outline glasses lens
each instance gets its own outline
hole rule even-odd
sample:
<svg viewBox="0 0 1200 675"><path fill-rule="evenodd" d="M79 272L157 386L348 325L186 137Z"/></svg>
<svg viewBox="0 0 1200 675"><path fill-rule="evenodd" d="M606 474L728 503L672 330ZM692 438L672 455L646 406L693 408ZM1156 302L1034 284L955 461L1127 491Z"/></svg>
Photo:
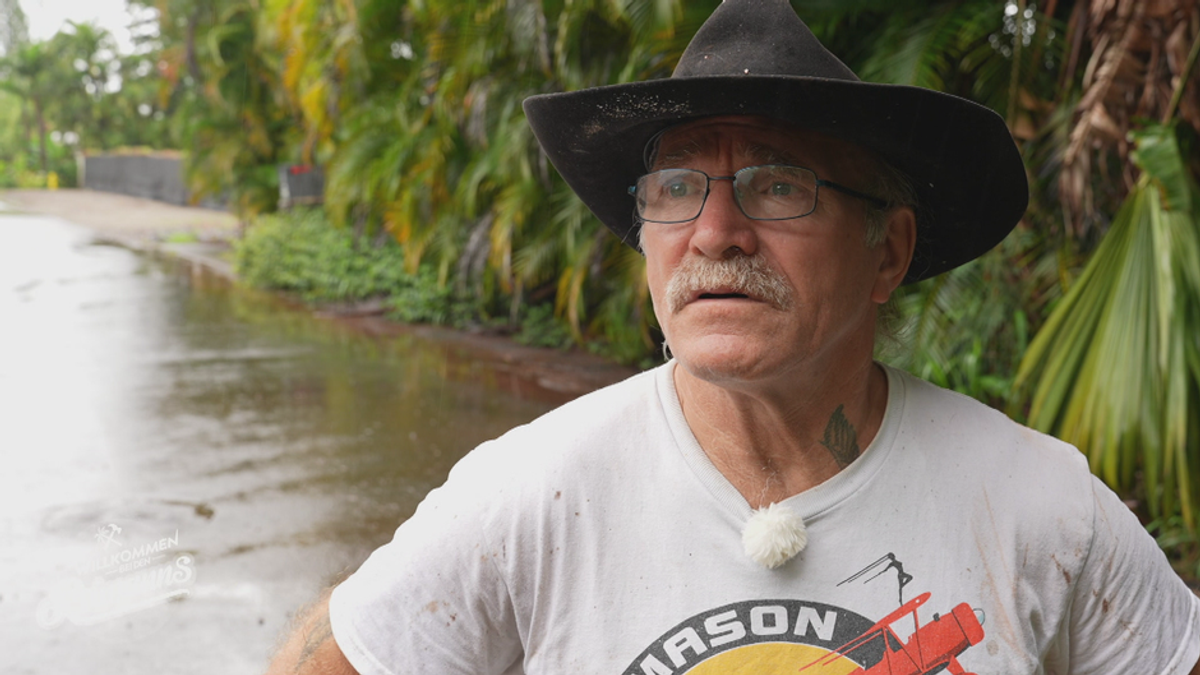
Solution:
<svg viewBox="0 0 1200 675"><path fill-rule="evenodd" d="M701 172L688 169L666 169L642 176L638 181L636 189L637 203L639 215L643 220L664 223L683 222L697 217L703 205L707 187L707 176Z"/></svg>
<svg viewBox="0 0 1200 675"><path fill-rule="evenodd" d="M789 219L807 215L815 209L817 182L815 173L805 168L782 165L765 165L745 168L736 173L735 192L745 214L751 218L768 220L775 219Z"/></svg>

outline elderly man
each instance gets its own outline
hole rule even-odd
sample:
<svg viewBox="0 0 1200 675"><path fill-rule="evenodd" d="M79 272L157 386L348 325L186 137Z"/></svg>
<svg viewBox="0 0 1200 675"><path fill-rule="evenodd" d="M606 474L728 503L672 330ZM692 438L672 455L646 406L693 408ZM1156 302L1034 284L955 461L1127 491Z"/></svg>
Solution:
<svg viewBox="0 0 1200 675"><path fill-rule="evenodd" d="M872 361L877 310L897 287L972 260L1004 237L1022 215L1028 197L1023 168L1003 121L982 107L929 90L862 83L816 41L785 0L727 0L699 31L670 79L534 97L525 106L541 145L567 181L608 228L644 251L654 307L674 358L664 366L573 402L468 454L386 545L312 611L277 659L278 672L342 673L796 673L1157 673L1200 673L1200 606L1126 507L1091 476L1077 450L1011 422L997 412Z"/></svg>

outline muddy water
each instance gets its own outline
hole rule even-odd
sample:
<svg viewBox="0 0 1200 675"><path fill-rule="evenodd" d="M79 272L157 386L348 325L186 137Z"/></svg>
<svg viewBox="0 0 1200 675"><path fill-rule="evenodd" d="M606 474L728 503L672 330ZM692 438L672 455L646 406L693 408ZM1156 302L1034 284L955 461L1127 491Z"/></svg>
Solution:
<svg viewBox="0 0 1200 675"><path fill-rule="evenodd" d="M503 373L415 335L372 337L342 323L318 318L181 266L92 242L90 233L58 220L10 215L0 217L0 628L0 673L261 673L292 611L382 543L467 449L553 407L553 397L515 397Z"/></svg>

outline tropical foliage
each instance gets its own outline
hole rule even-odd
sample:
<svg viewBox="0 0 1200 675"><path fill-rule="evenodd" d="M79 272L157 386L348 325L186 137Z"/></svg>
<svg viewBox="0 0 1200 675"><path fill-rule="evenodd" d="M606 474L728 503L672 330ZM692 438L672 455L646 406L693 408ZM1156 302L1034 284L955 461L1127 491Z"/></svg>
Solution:
<svg viewBox="0 0 1200 675"><path fill-rule="evenodd" d="M333 227L319 210L302 210L285 219L277 215L263 216L235 246L235 259L241 280L253 286L268 286L295 294L309 302L352 302L399 294L407 289L414 276L403 271L403 251L393 242L376 247L357 240L347 232Z"/></svg>
<svg viewBox="0 0 1200 675"><path fill-rule="evenodd" d="M23 28L24 17L16 3L1 8L0 19L10 25L1 31L0 82L0 117L11 122L0 128L0 185L44 185L47 173L54 171L65 185L73 184L76 169L75 152L107 149L126 146L164 147L167 143L166 124L161 110L155 103L159 84L154 72L154 55L148 52L119 56L110 33L87 23L71 23L51 39L41 42L30 42Z"/></svg>
<svg viewBox="0 0 1200 675"><path fill-rule="evenodd" d="M1078 22L1094 44L1058 179L1066 227L1085 242L1107 231L1077 277L1067 276L1068 290L1023 359L1018 377L1023 402L1028 401L1030 424L1077 444L1088 455L1093 469L1112 486L1136 497L1153 519L1161 540L1187 552L1189 573L1200 577L1197 508L1200 504L1200 350L1195 338L1200 322L1200 205L1196 184L1200 163L1196 134L1200 127L1200 95L1195 69L1200 50L1200 2L1137 4L1124 14L1111 5ZM1103 189L1115 179L1123 189Z"/></svg>
<svg viewBox="0 0 1200 675"><path fill-rule="evenodd" d="M520 103L529 94L668 74L671 57L686 43L676 35L677 26L699 23L715 4L668 2L587 2L564 5L493 0L444 4L281 0L268 6L266 14L276 25L280 51L287 53L283 73L292 104L306 124L302 158L320 160L328 169L327 207L334 221L370 238L383 231L404 245L409 272L431 265L440 282L475 300L482 314L516 319L524 305L550 299L577 339L601 337L612 354L634 361L654 348L640 256L612 239L572 195L542 157L523 118Z"/></svg>
<svg viewBox="0 0 1200 675"><path fill-rule="evenodd" d="M1018 378L1018 385L1035 372L1040 375L1033 392L1029 422L1085 449L1094 470L1108 482L1131 492L1138 474L1143 478L1142 495L1154 517L1179 513L1188 528L1195 528L1195 475L1200 466L1200 431L1196 428L1200 407L1195 384L1200 381L1200 348L1195 339L1200 324L1200 195L1184 164L1175 126L1150 126L1134 134L1135 148L1131 155L1142 173L1089 263L1047 321L1026 354Z"/></svg>
<svg viewBox="0 0 1200 675"><path fill-rule="evenodd" d="M279 76L276 52L267 48L263 30L263 15L258 2L247 0L148 0L131 4L149 5L157 11L159 31L155 43L161 80L160 101L169 111L173 138L186 150L185 167L193 199L214 198L224 201L245 220L274 209L278 199L277 165L291 154L293 119L288 115Z"/></svg>

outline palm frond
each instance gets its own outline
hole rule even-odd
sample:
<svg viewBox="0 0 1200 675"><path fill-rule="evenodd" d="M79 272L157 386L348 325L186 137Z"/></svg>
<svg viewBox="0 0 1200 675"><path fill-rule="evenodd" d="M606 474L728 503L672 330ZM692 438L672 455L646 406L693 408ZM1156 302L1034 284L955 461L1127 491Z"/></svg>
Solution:
<svg viewBox="0 0 1200 675"><path fill-rule="evenodd" d="M1093 468L1115 489L1131 490L1138 471L1145 482L1143 497L1154 516L1180 512L1188 528L1195 528L1196 497L1187 468L1197 466L1198 431L1195 421L1200 412L1194 338L1200 326L1200 218L1193 207L1198 190L1189 175L1172 126L1153 126L1133 136L1138 149L1134 156L1143 172L1088 265L1033 341L1018 371L1017 385L1032 385L1029 422L1076 445L1087 454Z"/></svg>

